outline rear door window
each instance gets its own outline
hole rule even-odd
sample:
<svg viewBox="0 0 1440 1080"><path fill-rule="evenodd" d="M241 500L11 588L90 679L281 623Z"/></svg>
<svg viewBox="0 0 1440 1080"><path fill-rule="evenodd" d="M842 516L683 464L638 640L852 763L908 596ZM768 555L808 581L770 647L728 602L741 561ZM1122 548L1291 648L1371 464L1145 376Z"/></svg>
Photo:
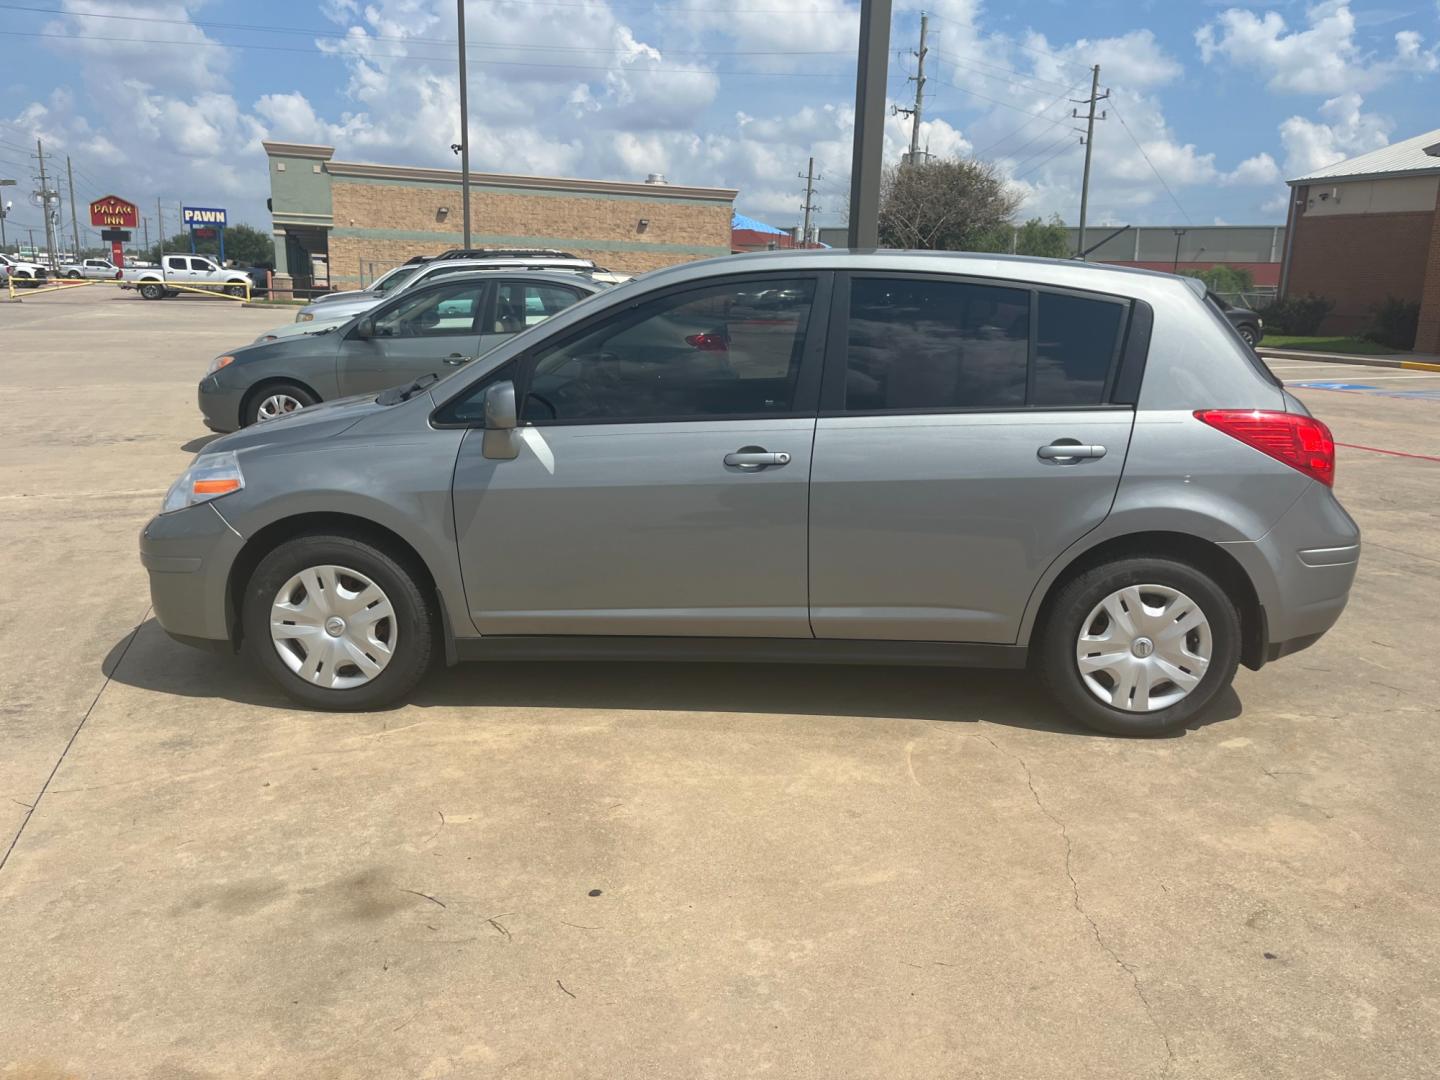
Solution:
<svg viewBox="0 0 1440 1080"><path fill-rule="evenodd" d="M1129 301L1005 283L974 282L936 277L866 277L852 278L844 350L843 388L826 390L827 409L862 414L1096 406L1106 404L1129 311Z"/></svg>
<svg viewBox="0 0 1440 1080"><path fill-rule="evenodd" d="M1023 407L1025 400L1031 295L1027 290L936 279L860 278L852 283L847 343L844 403L847 412L923 411L941 409Z"/></svg>
<svg viewBox="0 0 1440 1080"><path fill-rule="evenodd" d="M1127 308L1118 302L1060 293L1039 292L1038 297L1038 331L1036 339L1030 404L1040 406L1099 405L1105 400L1108 377L1117 356Z"/></svg>

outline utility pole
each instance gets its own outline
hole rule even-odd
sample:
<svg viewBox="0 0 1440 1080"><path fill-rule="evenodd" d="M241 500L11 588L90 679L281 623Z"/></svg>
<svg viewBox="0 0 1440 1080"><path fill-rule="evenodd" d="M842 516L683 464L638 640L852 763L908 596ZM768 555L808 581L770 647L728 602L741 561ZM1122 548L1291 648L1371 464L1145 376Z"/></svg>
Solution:
<svg viewBox="0 0 1440 1080"><path fill-rule="evenodd" d="M1093 137L1097 103L1110 97L1109 89L1102 96L1098 91L1100 66L1096 63L1092 68L1092 86L1091 93L1085 102L1088 106L1087 115L1087 128L1084 142L1085 152L1076 257L1083 258L1083 253L1086 249L1086 226L1088 207L1088 197L1093 146ZM1072 109L1072 117L1079 118L1078 112ZM1101 113L1099 118L1104 120L1107 114Z"/></svg>
<svg viewBox="0 0 1440 1080"><path fill-rule="evenodd" d="M913 108L894 108L893 114L911 117L912 125L909 149L905 164L914 165L920 163L919 137L922 117L925 81L924 68L927 51L926 42L928 27L928 14L922 10L920 28L919 47L913 54L917 59L917 74L908 80L915 83L915 99ZM923 157L928 160L928 150Z"/></svg>
<svg viewBox="0 0 1440 1080"><path fill-rule="evenodd" d="M161 200L157 196L157 238L158 254L163 256L165 243L163 223L163 211L161 205ZM157 259L157 263L162 260Z"/></svg>
<svg viewBox="0 0 1440 1080"><path fill-rule="evenodd" d="M802 247L808 245L810 241L811 225L811 214L820 208L813 205L814 183L816 178L814 172L814 159L812 155L809 159L807 173L802 175L806 182L806 190L805 199L802 209L804 213L801 240Z"/></svg>
<svg viewBox="0 0 1440 1080"><path fill-rule="evenodd" d="M457 8L460 126L460 147L462 182L463 232L463 247L468 250L471 245L471 216L469 182L468 117L465 22L465 0L456 0Z"/></svg>
<svg viewBox="0 0 1440 1080"><path fill-rule="evenodd" d="M148 259L149 248L148 225L148 217L146 218L142 218L142 223L144 239L144 249L145 255L144 257Z"/></svg>
<svg viewBox="0 0 1440 1080"><path fill-rule="evenodd" d="M52 269L58 269L54 239L53 223L51 219L50 201L53 194L58 200L58 193L52 192L48 188L41 140L37 139L37 156L39 164L40 198L44 222L47 258Z"/></svg>
<svg viewBox="0 0 1440 1080"><path fill-rule="evenodd" d="M892 0L862 0L857 55L856 98L847 243L850 248L870 248L878 246L879 195L883 160L883 134Z"/></svg>
<svg viewBox="0 0 1440 1080"><path fill-rule="evenodd" d="M81 251L81 241L76 212L73 170L70 157L67 155L66 161L67 165L67 174L72 222L72 230L74 241L74 256L77 261L83 258Z"/></svg>

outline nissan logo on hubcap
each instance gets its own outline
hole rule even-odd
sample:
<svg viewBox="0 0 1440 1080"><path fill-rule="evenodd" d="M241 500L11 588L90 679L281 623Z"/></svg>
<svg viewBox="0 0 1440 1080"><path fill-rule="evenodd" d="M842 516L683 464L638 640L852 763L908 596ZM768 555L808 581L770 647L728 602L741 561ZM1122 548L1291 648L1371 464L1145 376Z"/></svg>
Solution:
<svg viewBox="0 0 1440 1080"><path fill-rule="evenodd" d="M1142 637L1136 640L1132 647L1133 654L1137 657L1144 658L1150 656L1154 651L1154 643L1148 638Z"/></svg>

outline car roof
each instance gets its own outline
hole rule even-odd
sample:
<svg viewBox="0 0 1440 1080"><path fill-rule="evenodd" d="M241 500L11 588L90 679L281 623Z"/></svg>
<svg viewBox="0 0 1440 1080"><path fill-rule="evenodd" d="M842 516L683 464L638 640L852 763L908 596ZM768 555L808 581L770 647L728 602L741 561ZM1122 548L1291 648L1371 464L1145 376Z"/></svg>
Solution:
<svg viewBox="0 0 1440 1080"><path fill-rule="evenodd" d="M394 293L394 297L411 294L453 283L458 280L490 280L498 278L546 284L571 285L579 284L600 292L604 285L572 271L556 271L511 269L503 267L491 268L461 269L426 280L410 288Z"/></svg>
<svg viewBox="0 0 1440 1080"><path fill-rule="evenodd" d="M676 283L719 275L748 272L839 270L949 273L985 277L1010 278L1079 289L1130 291L1128 283L1183 283L1188 279L1160 271L1109 264L994 253L872 249L826 249L769 251L722 256L651 271L644 276L648 288L663 282Z"/></svg>

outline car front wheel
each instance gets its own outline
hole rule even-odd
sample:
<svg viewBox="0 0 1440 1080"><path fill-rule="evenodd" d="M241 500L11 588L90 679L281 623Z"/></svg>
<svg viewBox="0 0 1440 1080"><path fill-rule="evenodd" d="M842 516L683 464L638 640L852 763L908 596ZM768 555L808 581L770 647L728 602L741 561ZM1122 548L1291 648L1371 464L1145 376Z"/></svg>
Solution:
<svg viewBox="0 0 1440 1080"><path fill-rule="evenodd" d="M1092 729L1115 735L1161 735L1181 729L1210 705L1231 683L1239 660L1241 627L1238 611L1223 589L1210 576L1192 565L1163 556L1122 558L1084 572L1064 586L1055 598L1040 636L1037 660L1047 688L1066 712Z"/></svg>
<svg viewBox="0 0 1440 1080"><path fill-rule="evenodd" d="M1256 329L1252 326L1248 324L1243 324L1237 328L1240 335L1247 345L1254 348L1258 341L1258 335Z"/></svg>
<svg viewBox="0 0 1440 1080"><path fill-rule="evenodd" d="M245 647L254 661L293 699L313 709L352 711L381 708L401 700L415 687L430 665L434 639L432 602L416 571L384 550L358 538L344 535L307 535L285 542L261 559L246 588L242 612Z"/></svg>
<svg viewBox="0 0 1440 1080"><path fill-rule="evenodd" d="M252 392L247 398L241 414L242 427L279 418L317 403L316 396L303 387L290 383L270 383Z"/></svg>

